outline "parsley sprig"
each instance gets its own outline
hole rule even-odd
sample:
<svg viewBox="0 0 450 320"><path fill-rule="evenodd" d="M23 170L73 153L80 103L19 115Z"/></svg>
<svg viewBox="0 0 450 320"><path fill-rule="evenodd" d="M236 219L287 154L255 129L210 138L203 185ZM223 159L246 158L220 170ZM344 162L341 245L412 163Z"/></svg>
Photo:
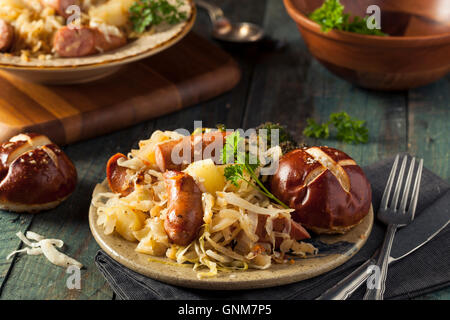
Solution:
<svg viewBox="0 0 450 320"><path fill-rule="evenodd" d="M221 152L222 163L232 164L224 168L224 175L226 180L230 181L233 185L238 186L240 180L244 181L251 185L251 186L265 195L270 199L279 204L285 208L290 208L271 193L258 178L256 171L260 164L258 157L245 151L245 141L240 135L239 131L236 131L226 137L224 146Z"/></svg>
<svg viewBox="0 0 450 320"><path fill-rule="evenodd" d="M323 32L327 32L334 29L362 34L382 36L388 35L377 29L369 29L367 25L367 17L363 18L356 16L350 22L350 15L344 13L344 7L339 0L325 0L324 4L309 15L310 19L316 22L320 25Z"/></svg>
<svg viewBox="0 0 450 320"><path fill-rule="evenodd" d="M332 113L328 122L319 124L313 119L307 119L307 126L302 133L306 136L317 138L328 138L330 134L330 125L334 126L336 130L336 138L341 141L348 143L368 143L368 130L365 121L361 120L353 119L345 112L340 112L338 113Z"/></svg>
<svg viewBox="0 0 450 320"><path fill-rule="evenodd" d="M187 13L178 11L183 2L178 1L175 5L170 4L167 0L138 0L129 8L129 18L132 24L133 30L138 33L142 33L147 30L153 25L158 25L165 21L170 24L174 24L187 19Z"/></svg>

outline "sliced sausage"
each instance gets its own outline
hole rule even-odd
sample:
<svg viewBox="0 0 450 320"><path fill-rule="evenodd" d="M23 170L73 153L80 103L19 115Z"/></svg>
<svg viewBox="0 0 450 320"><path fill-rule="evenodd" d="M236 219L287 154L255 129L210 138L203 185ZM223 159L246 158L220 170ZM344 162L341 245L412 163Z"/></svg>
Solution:
<svg viewBox="0 0 450 320"><path fill-rule="evenodd" d="M203 218L203 211L201 198L202 194L196 183L192 177L185 173L177 171L168 171L163 174L168 194L168 209L166 219L164 224L165 230L170 240L175 244L183 246L188 245L196 236L202 224Z"/></svg>
<svg viewBox="0 0 450 320"><path fill-rule="evenodd" d="M298 223L291 219L291 227L290 234L291 238L297 241L310 238L310 233ZM266 221L268 216L264 215L258 215L258 222L256 230L256 234L257 234L259 238L259 242L271 243L271 240L266 231L265 228ZM273 231L278 232L282 232L285 228L287 223L286 218L283 217L281 218L274 219L273 224ZM283 240L280 236L275 239L275 245L278 249Z"/></svg>
<svg viewBox="0 0 450 320"><path fill-rule="evenodd" d="M74 5L78 5L79 7L79 1L77 0L40 0L40 1L43 6L53 8L57 13L65 18L68 18L71 14L67 13L66 10L69 6Z"/></svg>
<svg viewBox="0 0 450 320"><path fill-rule="evenodd" d="M100 31L98 29L84 26L73 28L66 26L59 29L55 34L53 42L53 49L62 57L79 57L91 55L97 53L111 50L117 48L126 44L126 40L125 36L105 35Z"/></svg>
<svg viewBox="0 0 450 320"><path fill-rule="evenodd" d="M14 38L14 29L11 24L6 21L2 19L0 19L0 52L4 52L8 50L11 46Z"/></svg>
<svg viewBox="0 0 450 320"><path fill-rule="evenodd" d="M126 196L134 190L134 185L126 180L126 172L127 168L118 165L117 161L121 158L127 159L127 157L121 153L117 153L108 160L107 167L107 178L110 189L115 193L119 193L123 196Z"/></svg>
<svg viewBox="0 0 450 320"><path fill-rule="evenodd" d="M191 156L186 158L190 159L189 163L194 161L194 156L197 149L202 152L202 159L204 159L203 154L206 148L218 139L220 139L221 145L222 148L226 136L230 133L227 132L215 131L207 133L194 135L185 137L178 140L173 140L157 145L155 149L155 155L156 163L160 170L163 172L167 170L181 170L184 164L175 164L172 157L172 152L176 146L179 151L180 151L178 155L182 158L184 158L184 154L183 150L190 150ZM210 157L215 157L216 155L213 149ZM199 143L202 144L200 149Z"/></svg>
<svg viewBox="0 0 450 320"><path fill-rule="evenodd" d="M186 137L178 140L174 140L170 141L160 144L155 147L155 157L156 163L159 168L161 172L165 172L167 170L182 170L182 164L175 164L172 158L172 150L178 145L181 150L185 150L185 147L190 148L191 146L191 141L190 137ZM179 155L183 157L183 152Z"/></svg>
<svg viewBox="0 0 450 320"><path fill-rule="evenodd" d="M53 47L58 54L63 57L78 57L90 55L96 53L97 51L95 47L95 35L93 29L88 27L72 28L66 26L59 29L55 34L54 38Z"/></svg>
<svg viewBox="0 0 450 320"><path fill-rule="evenodd" d="M293 239L298 241L300 240L307 239L311 238L311 237L307 230L299 223L291 219L291 228L290 235Z"/></svg>

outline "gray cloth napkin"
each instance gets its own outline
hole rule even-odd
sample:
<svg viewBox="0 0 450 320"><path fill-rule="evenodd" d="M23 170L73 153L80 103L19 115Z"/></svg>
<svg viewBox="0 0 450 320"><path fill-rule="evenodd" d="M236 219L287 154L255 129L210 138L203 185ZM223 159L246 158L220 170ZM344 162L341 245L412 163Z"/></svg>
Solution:
<svg viewBox="0 0 450 320"><path fill-rule="evenodd" d="M150 300L181 299L191 300L212 299L260 300L269 299L277 300L296 299L314 299L347 275L363 262L370 258L383 241L385 226L376 221L370 236L365 245L354 257L341 266L323 275L296 283L271 288L252 290L216 291L192 289L173 286L145 277L126 268L99 250L95 258L96 264L119 298L124 299ZM449 225L432 240L424 246L403 259L390 266L387 278L385 299L402 299L414 297L446 287L450 285L450 227ZM420 193L416 215L432 215L437 212L443 212L450 217L450 187L448 183L425 168L422 177ZM376 212L394 159L388 159L367 167L363 169L372 185L374 212ZM361 288L353 294L352 299L361 299L366 289ZM428 228L425 223L422 228Z"/></svg>

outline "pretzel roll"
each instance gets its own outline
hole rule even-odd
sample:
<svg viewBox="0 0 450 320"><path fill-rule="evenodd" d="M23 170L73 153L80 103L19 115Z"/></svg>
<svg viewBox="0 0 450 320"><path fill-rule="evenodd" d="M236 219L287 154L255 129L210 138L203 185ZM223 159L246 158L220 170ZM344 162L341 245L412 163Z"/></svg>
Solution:
<svg viewBox="0 0 450 320"><path fill-rule="evenodd" d="M77 181L77 172L72 162L60 148L43 135L32 133L16 135L0 146L0 209L18 212L34 212L54 208L63 201L74 191Z"/></svg>
<svg viewBox="0 0 450 320"><path fill-rule="evenodd" d="M364 173L354 160L342 151L328 147L313 147L294 150L282 156L278 169L270 181L272 193L296 211L291 214L294 220L301 223L304 227L317 233L344 233L360 222L368 214L371 204L371 187Z"/></svg>

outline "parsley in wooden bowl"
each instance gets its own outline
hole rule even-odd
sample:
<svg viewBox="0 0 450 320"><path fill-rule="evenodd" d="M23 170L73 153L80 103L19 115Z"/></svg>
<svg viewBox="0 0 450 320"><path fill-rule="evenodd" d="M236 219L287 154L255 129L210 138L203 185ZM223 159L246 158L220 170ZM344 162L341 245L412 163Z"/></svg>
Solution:
<svg viewBox="0 0 450 320"><path fill-rule="evenodd" d="M443 2L439 0L430 0L425 2L422 0L283 0L288 13L296 23L303 39L312 55L317 59L330 71L346 80L363 87L380 90L404 90L428 84L446 75L450 70L450 23L448 15L443 14ZM371 13L367 14L367 8L372 5L380 7L380 18L381 30L373 28L367 20Z"/></svg>

